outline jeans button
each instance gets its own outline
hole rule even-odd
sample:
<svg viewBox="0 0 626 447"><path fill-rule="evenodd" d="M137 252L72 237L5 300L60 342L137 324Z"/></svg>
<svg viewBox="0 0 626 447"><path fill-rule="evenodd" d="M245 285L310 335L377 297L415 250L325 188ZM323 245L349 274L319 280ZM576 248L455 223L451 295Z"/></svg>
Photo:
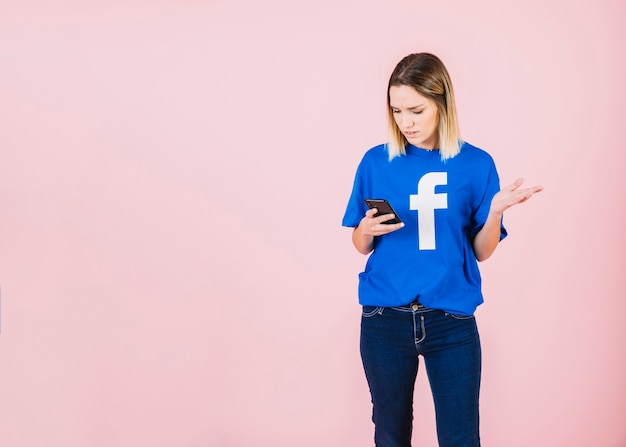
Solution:
<svg viewBox="0 0 626 447"><path fill-rule="evenodd" d="M413 304L412 306L412 310L415 311L419 310L418 309L418 305L417 304Z"/></svg>

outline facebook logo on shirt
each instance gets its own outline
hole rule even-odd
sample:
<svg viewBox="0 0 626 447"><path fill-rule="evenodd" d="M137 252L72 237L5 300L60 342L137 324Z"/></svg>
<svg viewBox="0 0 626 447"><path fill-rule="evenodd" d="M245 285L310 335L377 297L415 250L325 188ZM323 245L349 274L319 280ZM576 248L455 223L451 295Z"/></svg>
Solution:
<svg viewBox="0 0 626 447"><path fill-rule="evenodd" d="M447 185L447 172L431 172L426 174L419 180L417 188L417 194L410 195L410 209L418 211L418 248L421 250L432 250L436 249L435 221L435 209L448 209L447 193L435 193L436 186Z"/></svg>

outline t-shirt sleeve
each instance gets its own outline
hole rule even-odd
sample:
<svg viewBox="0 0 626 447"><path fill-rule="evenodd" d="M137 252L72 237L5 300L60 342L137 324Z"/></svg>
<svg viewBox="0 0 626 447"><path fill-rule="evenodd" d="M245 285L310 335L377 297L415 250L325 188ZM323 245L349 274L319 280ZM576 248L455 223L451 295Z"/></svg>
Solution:
<svg viewBox="0 0 626 447"><path fill-rule="evenodd" d="M496 193L500 192L500 186L499 177L493 160L490 156L483 182L481 182L476 195L479 199L472 218L472 225L470 230L470 234L472 238L483 228L488 216L492 199ZM503 224L503 220L501 220L501 229L500 240L504 239L508 234Z"/></svg>
<svg viewBox="0 0 626 447"><path fill-rule="evenodd" d="M365 174L364 161L362 161L357 169L352 190L344 216L342 222L342 226L349 227L357 227L367 211L367 207L364 201L365 195L365 177L364 179Z"/></svg>

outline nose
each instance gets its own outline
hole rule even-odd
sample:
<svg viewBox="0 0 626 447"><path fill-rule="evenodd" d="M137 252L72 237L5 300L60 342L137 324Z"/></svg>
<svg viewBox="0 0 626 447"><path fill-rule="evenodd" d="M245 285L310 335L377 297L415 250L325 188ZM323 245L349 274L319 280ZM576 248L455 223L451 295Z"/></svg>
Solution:
<svg viewBox="0 0 626 447"><path fill-rule="evenodd" d="M402 115L402 123L403 127L407 128L412 126L413 122L412 118L410 115L410 114L405 113L403 114Z"/></svg>

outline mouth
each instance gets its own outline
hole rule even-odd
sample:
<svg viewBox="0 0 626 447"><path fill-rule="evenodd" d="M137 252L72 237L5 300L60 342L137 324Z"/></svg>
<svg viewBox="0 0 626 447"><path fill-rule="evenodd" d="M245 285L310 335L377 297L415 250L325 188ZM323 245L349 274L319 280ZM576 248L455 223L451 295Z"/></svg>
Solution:
<svg viewBox="0 0 626 447"><path fill-rule="evenodd" d="M411 138L415 137L418 133L418 131L405 131L404 134L407 138Z"/></svg>

